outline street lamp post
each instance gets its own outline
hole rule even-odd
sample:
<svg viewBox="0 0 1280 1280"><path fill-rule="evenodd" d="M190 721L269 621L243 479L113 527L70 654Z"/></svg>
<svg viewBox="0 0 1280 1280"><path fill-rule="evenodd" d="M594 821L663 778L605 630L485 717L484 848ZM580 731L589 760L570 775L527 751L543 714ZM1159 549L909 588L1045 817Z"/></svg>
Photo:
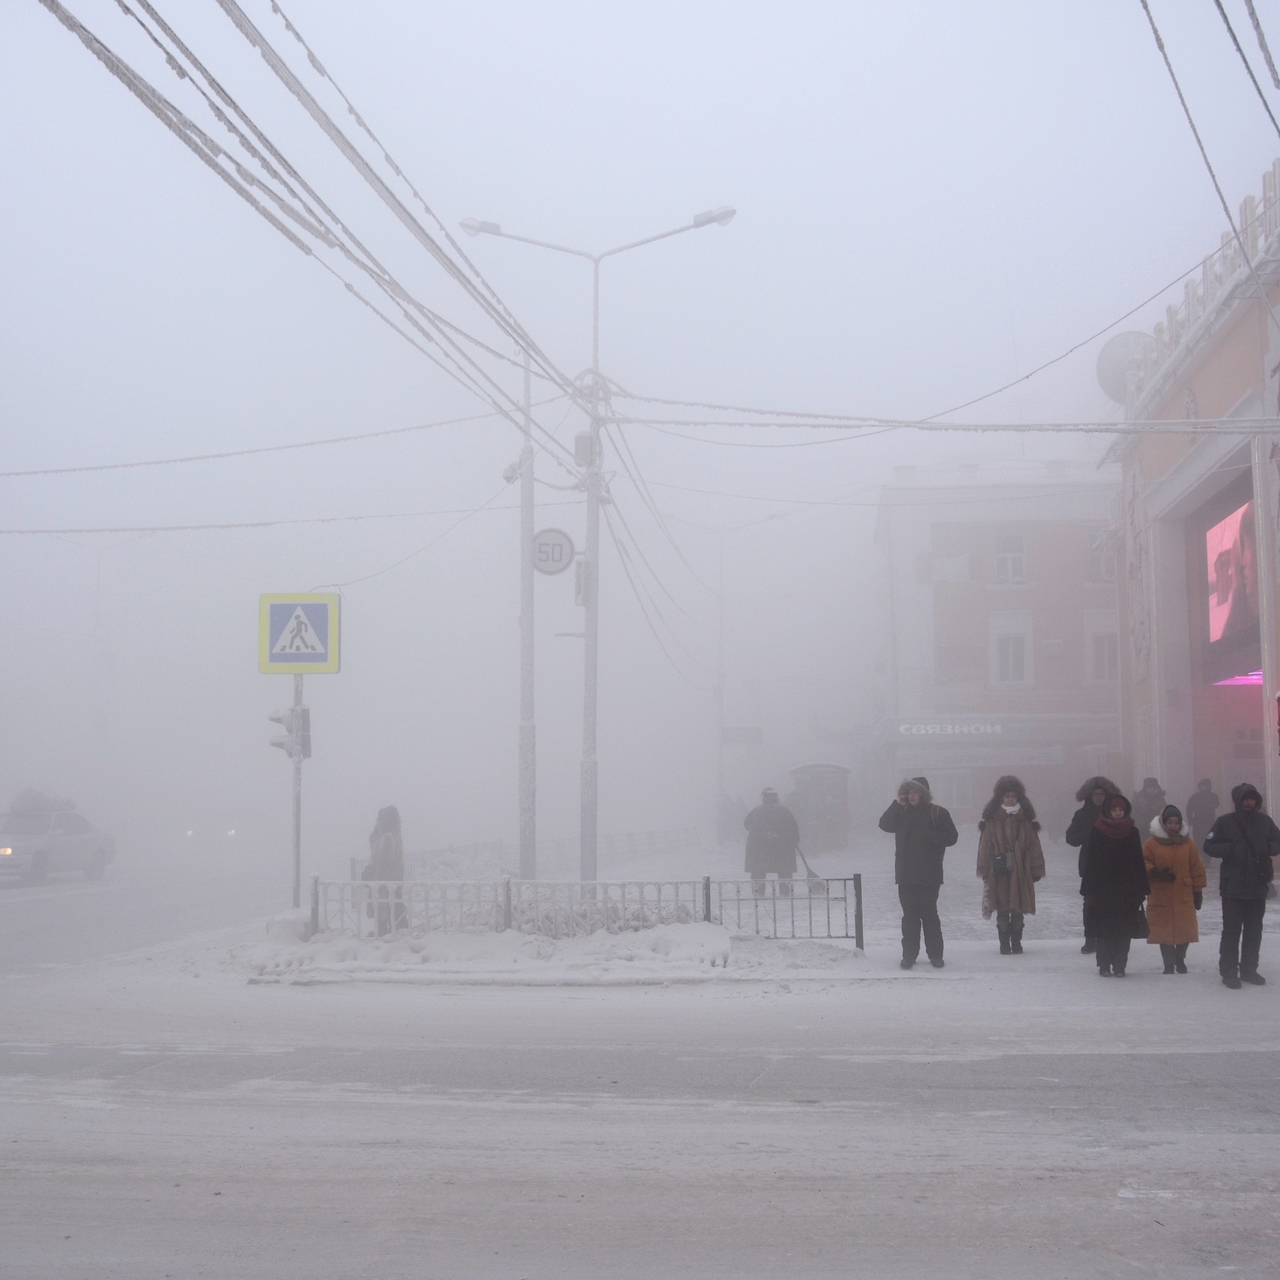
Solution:
<svg viewBox="0 0 1280 1280"><path fill-rule="evenodd" d="M588 387L590 426L586 456L577 459L584 469L581 481L587 500L583 579L584 627L584 690L580 806L580 877L584 882L597 880L598 792L597 731L598 655L599 514L601 502L609 500L603 471L601 434L605 415L605 393L599 369L599 295L600 264L604 259L686 232L714 224L725 226L735 217L735 208L724 206L694 215L691 223L595 254L586 251L504 232L499 224L470 218L459 223L463 230L473 236L488 234L583 258L593 264L592 359ZM526 790L522 773L520 788L523 827ZM522 708L526 698L522 663ZM532 521L522 519L522 529L527 523L531 538ZM522 551L522 558L533 553Z"/></svg>

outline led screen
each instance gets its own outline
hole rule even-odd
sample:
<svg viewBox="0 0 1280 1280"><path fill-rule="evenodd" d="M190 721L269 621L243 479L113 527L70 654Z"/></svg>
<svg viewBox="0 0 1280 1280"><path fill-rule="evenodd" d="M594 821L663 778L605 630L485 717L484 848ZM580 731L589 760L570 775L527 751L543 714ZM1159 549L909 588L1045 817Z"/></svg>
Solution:
<svg viewBox="0 0 1280 1280"><path fill-rule="evenodd" d="M1205 535L1208 576L1209 642L1256 635L1259 622L1258 587L1256 548L1252 502L1248 502L1207 530Z"/></svg>

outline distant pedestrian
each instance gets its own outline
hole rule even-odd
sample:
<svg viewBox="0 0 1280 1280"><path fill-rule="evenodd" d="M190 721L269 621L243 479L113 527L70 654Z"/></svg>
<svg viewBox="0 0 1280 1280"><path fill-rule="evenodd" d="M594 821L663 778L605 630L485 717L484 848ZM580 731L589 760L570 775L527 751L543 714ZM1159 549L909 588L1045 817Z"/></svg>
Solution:
<svg viewBox="0 0 1280 1280"><path fill-rule="evenodd" d="M976 874L984 881L982 912L987 920L995 913L1001 954L1023 954L1022 941L1025 915L1036 913L1035 885L1045 875L1045 861L1038 835L1040 825L1020 779L1011 775L998 778L991 798L982 812Z"/></svg>
<svg viewBox="0 0 1280 1280"><path fill-rule="evenodd" d="M1205 778L1198 783L1197 791L1188 799L1185 816L1192 838L1201 849L1217 815L1220 804L1220 797L1213 791L1211 779Z"/></svg>
<svg viewBox="0 0 1280 1280"><path fill-rule="evenodd" d="M1097 774L1085 781L1076 793L1076 800L1083 803L1075 813L1065 835L1065 841L1070 846L1079 848L1078 863L1078 874L1083 878L1084 870L1084 846L1086 837L1104 808L1107 796L1120 794L1120 789L1111 779ZM1081 954L1093 954L1096 950L1096 938L1090 936L1086 918L1084 943L1081 948ZM1083 910L1083 916L1087 917L1088 910L1086 905Z"/></svg>
<svg viewBox="0 0 1280 1280"><path fill-rule="evenodd" d="M766 877L771 872L778 876L780 893L785 896L791 893L790 882L796 872L796 853L800 837L799 826L792 812L780 803L777 791L770 786L762 791L761 803L748 813L742 822L747 834L745 853L745 870L750 874L755 896L763 896Z"/></svg>
<svg viewBox="0 0 1280 1280"><path fill-rule="evenodd" d="M1274 878L1273 857L1280 853L1280 830L1263 809L1262 795L1252 784L1244 783L1231 790L1234 812L1218 817L1205 840L1204 853L1222 860L1219 885L1223 920L1219 965L1222 982L1229 988L1240 989L1243 982L1265 986L1265 978L1258 973L1262 927L1269 887Z"/></svg>
<svg viewBox="0 0 1280 1280"><path fill-rule="evenodd" d="M896 797L879 820L880 829L895 836L895 876L902 912L902 969L910 969L918 959L922 931L927 956L935 969L944 967L944 943L937 907L938 896L943 880L943 860L946 849L958 841L958 833L950 814L945 808L934 804L927 779L917 776L901 783Z"/></svg>
<svg viewBox="0 0 1280 1280"><path fill-rule="evenodd" d="M379 810L374 828L369 837L371 857L363 878L378 883L376 917L379 937L391 932L391 897L396 899L395 926L398 930L406 926L407 920L402 888L390 889L388 885L404 881L404 852L400 816L395 806L388 806Z"/></svg>
<svg viewBox="0 0 1280 1280"><path fill-rule="evenodd" d="M1158 818L1168 802L1166 794L1155 777L1146 777L1142 788L1134 794L1132 804L1132 818L1137 829L1144 837L1153 818Z"/></svg>
<svg viewBox="0 0 1280 1280"><path fill-rule="evenodd" d="M1207 878L1199 850L1176 806L1168 805L1150 826L1150 836L1144 843L1143 852L1150 888L1146 910L1149 933L1147 942L1160 947L1164 974L1187 974L1186 957L1188 945L1199 940L1197 914L1201 907Z"/></svg>
<svg viewBox="0 0 1280 1280"><path fill-rule="evenodd" d="M1097 940L1096 958L1100 976L1125 976L1131 940L1135 936L1145 936L1142 907L1149 888L1141 841L1131 816L1132 806L1122 794L1108 797L1105 812L1097 818L1085 841L1081 893L1085 903L1086 932Z"/></svg>

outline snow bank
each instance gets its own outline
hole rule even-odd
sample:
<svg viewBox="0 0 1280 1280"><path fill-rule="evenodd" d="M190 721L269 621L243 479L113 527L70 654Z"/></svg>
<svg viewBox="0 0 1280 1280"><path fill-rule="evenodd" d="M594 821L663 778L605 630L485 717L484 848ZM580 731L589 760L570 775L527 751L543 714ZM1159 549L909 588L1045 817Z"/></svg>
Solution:
<svg viewBox="0 0 1280 1280"><path fill-rule="evenodd" d="M249 950L237 963L247 963L250 982L308 985L357 981L420 984L458 983L512 985L629 985L813 976L863 975L861 952L834 943L734 939L726 927L706 922L667 925L615 934L601 931L586 937L560 940L517 933L439 933L391 939L357 939L346 935L320 934L304 942L304 919L291 917L271 923L265 943Z"/></svg>

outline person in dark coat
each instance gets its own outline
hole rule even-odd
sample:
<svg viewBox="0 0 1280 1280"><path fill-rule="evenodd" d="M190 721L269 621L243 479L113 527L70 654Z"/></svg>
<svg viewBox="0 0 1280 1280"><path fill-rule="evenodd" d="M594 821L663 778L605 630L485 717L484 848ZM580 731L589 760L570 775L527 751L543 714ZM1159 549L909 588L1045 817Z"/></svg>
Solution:
<svg viewBox="0 0 1280 1280"><path fill-rule="evenodd" d="M958 833L948 810L933 803L927 779L916 777L902 782L896 797L879 820L880 829L895 836L895 875L902 912L902 968L910 969L918 958L922 931L927 955L935 969L944 966L942 931L937 909L937 900L943 880L943 860L946 849L958 841Z"/></svg>
<svg viewBox="0 0 1280 1280"><path fill-rule="evenodd" d="M1082 804L1076 811L1065 834L1065 841L1069 846L1079 848L1078 873L1083 878L1084 870L1084 846L1087 835L1104 809L1107 796L1120 794L1120 788L1110 779L1100 774L1086 780L1077 791L1076 800ZM1081 948L1081 954L1093 954L1096 950L1096 939L1089 934L1086 921L1084 943ZM1082 912L1087 917L1088 911L1087 904Z"/></svg>
<svg viewBox="0 0 1280 1280"><path fill-rule="evenodd" d="M1196 793L1189 798L1186 808L1185 817L1193 839L1199 848L1203 848L1205 839L1217 816L1220 800L1217 794L1213 792L1211 779L1206 778L1199 781Z"/></svg>
<svg viewBox="0 0 1280 1280"><path fill-rule="evenodd" d="M1235 811L1217 818L1207 836L1202 850L1206 855L1222 859L1219 884L1223 920L1219 965L1223 985L1239 990L1244 982L1263 986L1266 980L1258 971L1263 918L1270 884L1274 878L1273 857L1280 853L1280 830L1263 809L1262 796L1252 784L1243 783L1230 792Z"/></svg>
<svg viewBox="0 0 1280 1280"><path fill-rule="evenodd" d="M1146 935L1141 927L1142 908L1149 886L1141 839L1131 816L1132 807L1125 797L1117 795L1108 798L1105 812L1097 818L1084 844L1081 892L1086 908L1085 919L1087 933L1097 939L1096 957L1100 976L1125 976L1131 938Z"/></svg>
<svg viewBox="0 0 1280 1280"><path fill-rule="evenodd" d="M362 878L377 883L376 894L379 900L376 907L377 932L380 937L391 932L392 920L390 898L396 898L395 929L403 929L407 923L407 915L402 888L391 889L390 884L404 881L404 851L400 816L395 806L388 806L379 810L374 828L369 837L371 858Z"/></svg>
<svg viewBox="0 0 1280 1280"><path fill-rule="evenodd" d="M1141 789L1134 794L1132 805L1132 818L1139 832L1145 834L1148 830L1153 819L1158 817L1168 803L1165 791L1160 786L1157 779L1153 777L1146 777Z"/></svg>
<svg viewBox="0 0 1280 1280"><path fill-rule="evenodd" d="M769 787L762 792L761 803L748 813L742 822L747 834L745 853L745 870L751 875L755 896L763 896L766 876L773 871L781 882L780 891L785 895L790 893L790 882L796 871L796 853L800 838L799 826L792 812L780 803L776 789Z"/></svg>

